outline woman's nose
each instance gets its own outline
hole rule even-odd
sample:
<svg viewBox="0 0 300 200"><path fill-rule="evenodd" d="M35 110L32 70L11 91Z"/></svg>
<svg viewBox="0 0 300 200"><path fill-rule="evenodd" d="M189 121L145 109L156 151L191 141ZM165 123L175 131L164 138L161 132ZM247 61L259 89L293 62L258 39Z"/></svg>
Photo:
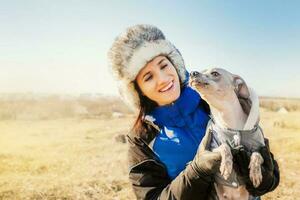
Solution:
<svg viewBox="0 0 300 200"><path fill-rule="evenodd" d="M164 73L159 73L158 79L158 83L161 84L163 84L168 81L168 75Z"/></svg>
<svg viewBox="0 0 300 200"><path fill-rule="evenodd" d="M196 71L192 71L190 74L190 77L194 77L199 75L200 73Z"/></svg>

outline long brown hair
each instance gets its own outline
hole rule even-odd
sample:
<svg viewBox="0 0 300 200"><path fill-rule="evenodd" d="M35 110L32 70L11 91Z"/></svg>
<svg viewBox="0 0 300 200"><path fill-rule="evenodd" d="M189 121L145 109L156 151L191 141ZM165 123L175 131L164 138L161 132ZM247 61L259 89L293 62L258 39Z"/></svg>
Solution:
<svg viewBox="0 0 300 200"><path fill-rule="evenodd" d="M136 134L142 134L145 130L145 128L143 124L143 118L147 112L148 113L151 112L154 108L158 106L158 104L154 101L148 98L147 96L143 95L141 90L137 83L136 79L134 82L135 91L136 90L137 92L139 97L140 103L140 110L137 119L136 119L131 131Z"/></svg>

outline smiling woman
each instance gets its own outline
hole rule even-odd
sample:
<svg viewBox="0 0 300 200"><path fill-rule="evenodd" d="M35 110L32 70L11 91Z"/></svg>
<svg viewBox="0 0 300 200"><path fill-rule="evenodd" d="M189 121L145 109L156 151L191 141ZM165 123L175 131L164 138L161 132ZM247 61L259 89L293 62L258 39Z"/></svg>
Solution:
<svg viewBox="0 0 300 200"><path fill-rule="evenodd" d="M156 56L152 61L148 62L146 66L139 72L136 78L137 84L144 96L149 96L147 97L156 102L160 106L169 104L174 101L179 97L180 93L180 84L178 75L172 63L164 56Z"/></svg>
<svg viewBox="0 0 300 200"><path fill-rule="evenodd" d="M149 25L137 25L129 28L115 40L108 54L112 70L119 84L121 96L136 112L136 121L127 137L130 144L128 153L129 163L129 177L137 199L158 199L162 200L173 199L206 199L215 195L213 188L215 173L219 170L221 155L217 152L211 152L204 148L209 139L204 136L210 113L208 106L201 96L188 85L188 74L182 56L172 43L167 40L162 32L157 27ZM259 188L260 194L270 191L273 187Z"/></svg>

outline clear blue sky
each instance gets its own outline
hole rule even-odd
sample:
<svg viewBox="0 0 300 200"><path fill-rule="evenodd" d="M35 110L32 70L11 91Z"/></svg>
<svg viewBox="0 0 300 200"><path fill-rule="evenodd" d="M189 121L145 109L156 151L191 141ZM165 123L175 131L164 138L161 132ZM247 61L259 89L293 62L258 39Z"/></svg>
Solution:
<svg viewBox="0 0 300 200"><path fill-rule="evenodd" d="M34 92L69 93L96 92L108 94L117 94L116 86L107 69L107 52L115 37L127 27L139 23L153 24L159 27L170 41L182 52L188 70L201 69L216 66L225 68L234 73L239 74L245 79L247 83L257 91L258 95L300 97L300 32L300 1L260 1L256 0L242 1L218 0L196 1L141 1L100 1L92 0L84 1L48 0L4 1L0 0L0 92Z"/></svg>

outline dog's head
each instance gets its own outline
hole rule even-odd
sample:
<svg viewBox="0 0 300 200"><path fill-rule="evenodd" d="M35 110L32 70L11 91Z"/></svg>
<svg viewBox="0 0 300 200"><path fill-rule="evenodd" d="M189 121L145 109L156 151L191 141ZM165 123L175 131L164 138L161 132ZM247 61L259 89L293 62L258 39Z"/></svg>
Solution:
<svg viewBox="0 0 300 200"><path fill-rule="evenodd" d="M210 105L221 105L225 101L230 101L234 98L238 98L240 102L245 113L248 114L251 107L250 94L247 86L244 80L240 76L232 74L224 69L220 68L211 68L213 69L208 69L201 72L194 71L190 73L190 77L189 82L190 86L200 93L201 97Z"/></svg>

